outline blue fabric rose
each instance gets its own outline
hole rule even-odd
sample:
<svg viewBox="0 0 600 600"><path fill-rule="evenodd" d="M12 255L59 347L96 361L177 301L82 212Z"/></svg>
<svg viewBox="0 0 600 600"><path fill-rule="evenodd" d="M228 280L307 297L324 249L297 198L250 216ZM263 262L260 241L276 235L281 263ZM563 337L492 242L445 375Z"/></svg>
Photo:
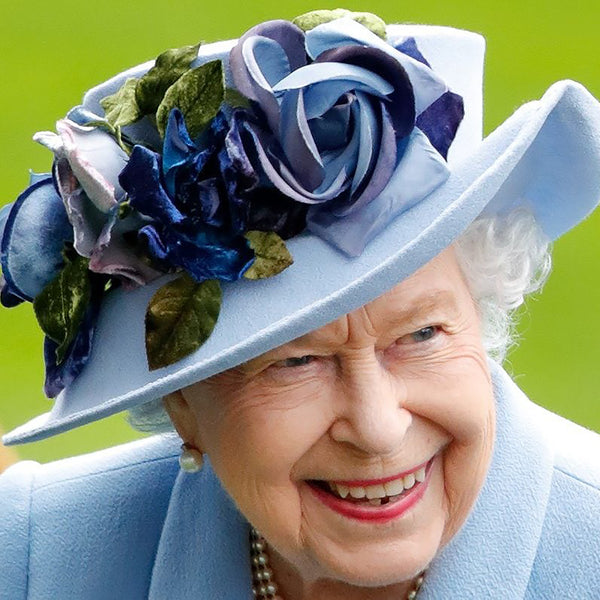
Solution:
<svg viewBox="0 0 600 600"><path fill-rule="evenodd" d="M271 21L250 29L231 51L230 60L234 84L251 102L256 118L243 124L253 147L248 150L269 182L286 196L309 206L308 227L350 254L359 254L367 243L400 211L422 199L445 180L449 173L443 158L422 131L415 127L418 117L447 91L446 85L427 65L398 50L352 19L344 18L320 25L306 33L287 21ZM389 200L382 213L369 207L391 183L400 192L389 207ZM344 232L334 221L351 216L359 225ZM405 176L416 171L419 178Z"/></svg>
<svg viewBox="0 0 600 600"><path fill-rule="evenodd" d="M32 174L30 186L11 204L4 207L0 213L0 256L3 276L0 294L0 300L5 307L12 307L24 301L32 301L57 274L63 265L62 251L65 244L73 241L73 231L60 196L56 191L52 176L48 174L38 175Z"/></svg>

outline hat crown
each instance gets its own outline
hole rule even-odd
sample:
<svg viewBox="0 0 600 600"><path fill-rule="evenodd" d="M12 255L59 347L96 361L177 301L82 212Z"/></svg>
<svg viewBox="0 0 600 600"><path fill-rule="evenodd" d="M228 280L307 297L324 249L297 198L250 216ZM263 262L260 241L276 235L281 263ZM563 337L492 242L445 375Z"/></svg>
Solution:
<svg viewBox="0 0 600 600"><path fill-rule="evenodd" d="M482 139L483 131L483 80L485 49L485 39L478 33L443 26L406 24L392 24L387 26L387 42L394 47L413 37L418 48L437 75L447 84L449 89L463 98L465 113L449 151L447 159L450 165L466 157ZM100 103L101 99L117 91L129 77L140 77L153 66L154 61L150 61L127 70L91 89L85 94L82 106L93 114L104 114ZM194 63L194 67L210 61L220 59L223 63L227 86L233 86L233 79L229 65L229 53L239 40L233 39L203 44L199 47L198 57Z"/></svg>
<svg viewBox="0 0 600 600"><path fill-rule="evenodd" d="M450 91L462 96L465 109L464 117L449 150L447 159L449 164L462 159L472 152L474 146L481 142L483 135L483 81L485 50L485 38L479 34L474 32L442 26L417 24L390 24L386 29L388 43L395 47L412 38L434 72L447 84ZM228 53L239 40L228 40L206 44L200 47L197 65L218 57L223 59L228 86L233 84L229 66Z"/></svg>
<svg viewBox="0 0 600 600"><path fill-rule="evenodd" d="M407 38L414 38L419 49L434 71L438 75L446 82L450 90L463 97L465 114L448 154L448 163L451 164L464 158L473 151L474 147L481 142L483 130L483 81L485 46L485 39L477 33L442 26L393 24L387 26L387 41L395 47Z"/></svg>

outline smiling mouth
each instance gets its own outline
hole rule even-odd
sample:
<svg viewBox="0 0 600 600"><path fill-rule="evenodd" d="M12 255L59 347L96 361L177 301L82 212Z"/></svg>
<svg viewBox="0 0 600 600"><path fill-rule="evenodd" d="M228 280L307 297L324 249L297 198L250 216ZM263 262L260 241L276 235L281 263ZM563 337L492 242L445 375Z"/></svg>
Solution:
<svg viewBox="0 0 600 600"><path fill-rule="evenodd" d="M398 516L410 508L423 494L429 478L430 469L434 458L410 471L397 476L375 481L340 481L308 480L307 484L320 499L331 508L347 516L362 519L371 519L375 517L375 513L380 514L384 513L390 517Z"/></svg>

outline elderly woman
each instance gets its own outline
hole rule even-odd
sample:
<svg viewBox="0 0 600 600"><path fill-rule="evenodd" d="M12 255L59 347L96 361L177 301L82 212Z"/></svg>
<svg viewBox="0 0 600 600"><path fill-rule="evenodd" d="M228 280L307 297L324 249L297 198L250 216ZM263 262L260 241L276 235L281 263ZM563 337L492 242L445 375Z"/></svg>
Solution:
<svg viewBox="0 0 600 600"><path fill-rule="evenodd" d="M509 342L511 311L542 283L549 269L548 243L584 218L600 197L600 106L579 84L556 83L540 101L526 105L481 143L482 40L476 34L436 27L388 26L371 14L321 10L294 20L261 23L236 41L170 51L95 88L56 127L35 137L55 154L52 175L39 175L2 217L3 304L10 306L29 299L45 334L46 393L56 399L53 410L5 436L5 443L31 442L128 408L136 426L155 430L172 424L177 431L95 454L42 466L29 462L12 467L0 480L0 598L301 599L600 598L600 443L597 436L530 403L498 365Z"/></svg>

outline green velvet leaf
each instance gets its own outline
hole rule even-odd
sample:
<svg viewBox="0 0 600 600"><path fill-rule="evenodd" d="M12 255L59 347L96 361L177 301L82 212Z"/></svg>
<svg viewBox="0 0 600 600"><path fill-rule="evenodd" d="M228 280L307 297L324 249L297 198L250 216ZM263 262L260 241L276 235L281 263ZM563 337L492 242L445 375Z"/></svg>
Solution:
<svg viewBox="0 0 600 600"><path fill-rule="evenodd" d="M154 115L162 101L168 89L185 73L189 70L191 64L197 57L200 44L196 44L176 49L167 50L158 56L153 67L140 79L136 89L136 100L143 114Z"/></svg>
<svg viewBox="0 0 600 600"><path fill-rule="evenodd" d="M306 13L295 18L292 22L305 32L310 30L322 24L344 17L353 19L371 31L384 40L386 39L386 24L379 16L366 12L354 12L344 9L335 9L331 10L317 10Z"/></svg>
<svg viewBox="0 0 600 600"><path fill-rule="evenodd" d="M154 294L148 306L146 314L146 352L150 370L161 368L174 363L189 355L201 346L211 334L217 321L220 310L222 295L220 284L217 280L209 280L199 283L187 274L185 274L163 286Z"/></svg>
<svg viewBox="0 0 600 600"><path fill-rule="evenodd" d="M237 90L234 88L226 88L224 95L224 102L231 106L233 108L250 108L250 102L248 98L247 98Z"/></svg>
<svg viewBox="0 0 600 600"><path fill-rule="evenodd" d="M251 231L244 234L255 254L255 260L249 268L244 274L244 277L248 279L261 279L273 276L283 271L293 263L293 259L281 237L274 232Z"/></svg>
<svg viewBox="0 0 600 600"><path fill-rule="evenodd" d="M115 128L119 128L133 123L140 119L143 115L136 99L136 91L139 81L137 78L129 78L115 94L103 98L100 102L105 111L105 116L109 124Z"/></svg>
<svg viewBox="0 0 600 600"><path fill-rule="evenodd" d="M66 264L56 277L50 282L34 300L33 304L35 313L40 326L44 333L58 344L56 351L56 357L58 365L65 359L68 349L78 332L82 322L91 297L91 290L90 273L88 269L89 259L77 255L72 258L66 258Z"/></svg>
<svg viewBox="0 0 600 600"><path fill-rule="evenodd" d="M205 64L182 75L167 91L156 113L156 119L159 132L163 137L171 110L177 107L183 114L190 137L194 139L203 131L206 126L216 115L223 101L225 92L222 63L219 59Z"/></svg>

